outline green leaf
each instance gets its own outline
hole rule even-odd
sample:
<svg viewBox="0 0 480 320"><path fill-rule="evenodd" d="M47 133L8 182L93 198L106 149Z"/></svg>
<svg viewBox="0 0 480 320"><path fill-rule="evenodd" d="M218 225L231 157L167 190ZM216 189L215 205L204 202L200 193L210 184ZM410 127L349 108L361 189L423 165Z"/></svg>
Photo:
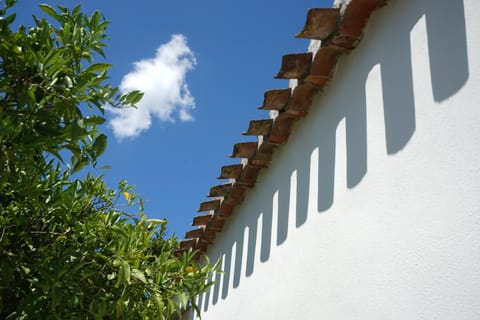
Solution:
<svg viewBox="0 0 480 320"><path fill-rule="evenodd" d="M43 62L45 68L47 68L56 63L59 62L61 51L57 49L52 49L46 56Z"/></svg>
<svg viewBox="0 0 480 320"><path fill-rule="evenodd" d="M163 314L164 304L160 296L161 295L155 294L153 296L153 301L155 305L155 306L159 312Z"/></svg>
<svg viewBox="0 0 480 320"><path fill-rule="evenodd" d="M102 50L102 49L98 47L95 47L91 49L95 50L94 51L98 53L101 57L106 58L106 56L104 50Z"/></svg>
<svg viewBox="0 0 480 320"><path fill-rule="evenodd" d="M116 315L117 319L123 318L123 316L127 308L129 301L121 298L117 301L116 308Z"/></svg>
<svg viewBox="0 0 480 320"><path fill-rule="evenodd" d="M143 97L143 95L145 94L138 90L133 90L135 91L132 91L122 97L126 105L134 105L140 101Z"/></svg>
<svg viewBox="0 0 480 320"><path fill-rule="evenodd" d="M30 88L27 92L27 94L32 103L35 103L36 101L35 92L35 88Z"/></svg>
<svg viewBox="0 0 480 320"><path fill-rule="evenodd" d="M186 307L188 303L188 295L184 292L182 292L178 294L177 297L181 306Z"/></svg>
<svg viewBox="0 0 480 320"><path fill-rule="evenodd" d="M31 270L31 269L25 266L22 265L20 266L23 271L26 275L30 274Z"/></svg>
<svg viewBox="0 0 480 320"><path fill-rule="evenodd" d="M41 10L56 20L60 22L62 21L62 20L61 16L57 13L53 7L47 4L40 4L39 6Z"/></svg>
<svg viewBox="0 0 480 320"><path fill-rule="evenodd" d="M61 128L51 125L47 124L41 125L43 124L37 124L34 128L36 132L46 137L50 137L51 138L59 136L63 133Z"/></svg>
<svg viewBox="0 0 480 320"><path fill-rule="evenodd" d="M60 154L55 150L50 150L50 153L54 155L63 165L64 161Z"/></svg>
<svg viewBox="0 0 480 320"><path fill-rule="evenodd" d="M22 47L18 46L14 46L13 49L14 53L21 55L19 54L21 54L23 50L22 51Z"/></svg>
<svg viewBox="0 0 480 320"><path fill-rule="evenodd" d="M112 67L112 65L111 64L103 63L97 63L90 65L85 71L86 73L90 73L101 72L105 71Z"/></svg>
<svg viewBox="0 0 480 320"><path fill-rule="evenodd" d="M90 19L90 26L93 28L97 27L99 23L101 15L99 11L95 11L92 15Z"/></svg>
<svg viewBox="0 0 480 320"><path fill-rule="evenodd" d="M72 15L75 16L79 14L81 10L81 6L79 3L72 11Z"/></svg>
<svg viewBox="0 0 480 320"><path fill-rule="evenodd" d="M66 82L66 84L67 88L71 88L73 87L73 83L72 78L67 75L66 76L65 74L64 79Z"/></svg>
<svg viewBox="0 0 480 320"><path fill-rule="evenodd" d="M16 14L14 13L10 15L5 18L1 17L0 16L0 20L4 20L5 21L7 25L12 23L15 19L16 18Z"/></svg>
<svg viewBox="0 0 480 320"><path fill-rule="evenodd" d="M131 276L139 280L143 283L147 283L144 272L134 268L132 268L131 271Z"/></svg>
<svg viewBox="0 0 480 320"><path fill-rule="evenodd" d="M76 173L80 171L82 169L89 164L89 163L88 159L82 158L78 160L77 159L73 166L72 171L72 173Z"/></svg>
<svg viewBox="0 0 480 320"><path fill-rule="evenodd" d="M127 261L123 260L121 264L119 269L118 276L117 286L122 285L126 285L130 284L131 276L131 271L130 266Z"/></svg>
<svg viewBox="0 0 480 320"><path fill-rule="evenodd" d="M78 123L78 121L75 121L71 123L70 128L70 135L72 139L76 141L77 140L84 134L85 130L81 127L81 123Z"/></svg>
<svg viewBox="0 0 480 320"><path fill-rule="evenodd" d="M100 134L95 140L95 141L93 144L93 150L95 153L96 157L100 156L105 150L107 145L107 136L104 134Z"/></svg>
<svg viewBox="0 0 480 320"><path fill-rule="evenodd" d="M146 219L147 223L154 225L158 225L159 224L163 225L167 224L167 221L164 219Z"/></svg>
<svg viewBox="0 0 480 320"><path fill-rule="evenodd" d="M116 259L113 261L113 266L116 267L120 267L122 262L120 261L122 260Z"/></svg>
<svg viewBox="0 0 480 320"><path fill-rule="evenodd" d="M103 124L106 120L104 117L93 115L95 116L88 116L83 119L84 123L86 126L99 125Z"/></svg>

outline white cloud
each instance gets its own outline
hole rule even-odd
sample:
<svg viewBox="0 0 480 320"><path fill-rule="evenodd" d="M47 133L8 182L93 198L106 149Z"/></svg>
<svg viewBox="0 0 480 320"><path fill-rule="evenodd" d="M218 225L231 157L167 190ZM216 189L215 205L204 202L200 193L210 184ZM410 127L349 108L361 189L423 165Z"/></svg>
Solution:
<svg viewBox="0 0 480 320"><path fill-rule="evenodd" d="M147 130L151 125L153 116L164 122L175 122L176 117L182 122L194 120L191 112L195 107L194 97L190 93L186 81L186 73L194 68L196 62L194 54L187 45L185 35L173 35L168 43L163 44L157 49L155 57L135 62L133 71L124 76L119 87L121 92L126 93L137 89L144 93L143 99L137 104L138 109L130 108L108 108L113 114L110 124L116 138L121 139L138 136L141 132Z"/></svg>

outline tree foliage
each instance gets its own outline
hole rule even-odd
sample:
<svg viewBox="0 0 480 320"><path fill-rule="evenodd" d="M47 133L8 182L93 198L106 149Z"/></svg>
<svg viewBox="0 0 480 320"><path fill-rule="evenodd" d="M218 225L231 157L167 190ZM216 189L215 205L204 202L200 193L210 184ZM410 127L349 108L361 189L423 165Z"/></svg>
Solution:
<svg viewBox="0 0 480 320"><path fill-rule="evenodd" d="M95 62L95 57L104 57L107 22L99 11L87 16L78 6L70 10L61 6L40 5L48 20L34 17L34 26L11 29L16 15L10 12L15 0L7 0L0 9L0 319L60 319L161 318L168 319L190 305L197 309L193 297L208 289L212 272L218 267L208 263L199 266L192 251L178 253L178 241L173 237L167 238L165 220L148 219L143 212L143 204L125 181L120 182L118 190L107 188L101 176L87 174L81 180L72 175L86 166L95 166L107 143L107 137L98 130L104 120L104 105L132 106L142 98L142 93L135 91L123 96L108 83L109 64ZM123 206L139 205L139 213L127 213Z"/></svg>

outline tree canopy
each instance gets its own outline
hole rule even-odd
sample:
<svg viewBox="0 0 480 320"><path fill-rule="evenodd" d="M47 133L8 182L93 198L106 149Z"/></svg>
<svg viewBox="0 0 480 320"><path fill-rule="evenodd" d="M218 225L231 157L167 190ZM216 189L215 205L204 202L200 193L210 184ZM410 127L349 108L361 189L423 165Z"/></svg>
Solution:
<svg viewBox="0 0 480 320"><path fill-rule="evenodd" d="M211 274L219 264L197 263L198 253L179 250L176 237L166 237L166 220L148 219L144 212L142 201L125 181L121 181L117 190L107 187L101 175L86 173L80 178L73 174L85 167L95 167L107 144L107 136L99 130L105 121L104 109L107 104L116 107L134 106L143 96L136 91L122 96L109 82L107 72L112 65L102 62L105 55L107 21L98 10L90 15L83 13L80 5L70 10L61 6L40 5L47 18L33 17L33 27L20 26L13 30L15 0L8 0L0 5L0 319L76 319L137 319L169 319L191 305L199 312L193 297L211 287ZM129 206L137 208L134 214Z"/></svg>

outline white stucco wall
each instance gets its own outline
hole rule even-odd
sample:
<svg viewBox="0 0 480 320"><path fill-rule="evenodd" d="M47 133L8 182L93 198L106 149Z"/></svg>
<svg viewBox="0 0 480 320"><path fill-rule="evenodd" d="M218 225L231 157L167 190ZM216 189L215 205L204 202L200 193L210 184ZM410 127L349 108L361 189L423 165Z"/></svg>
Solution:
<svg viewBox="0 0 480 320"><path fill-rule="evenodd" d="M287 144L277 151L271 167L262 173L256 186L247 196L209 250L210 258L222 257L225 274L217 276L217 285L199 300L205 319L480 319L480 25L478 0L391 0L389 5L374 13L367 28L364 40L354 52L341 60L335 76L325 93L318 95L308 117L297 125Z"/></svg>

